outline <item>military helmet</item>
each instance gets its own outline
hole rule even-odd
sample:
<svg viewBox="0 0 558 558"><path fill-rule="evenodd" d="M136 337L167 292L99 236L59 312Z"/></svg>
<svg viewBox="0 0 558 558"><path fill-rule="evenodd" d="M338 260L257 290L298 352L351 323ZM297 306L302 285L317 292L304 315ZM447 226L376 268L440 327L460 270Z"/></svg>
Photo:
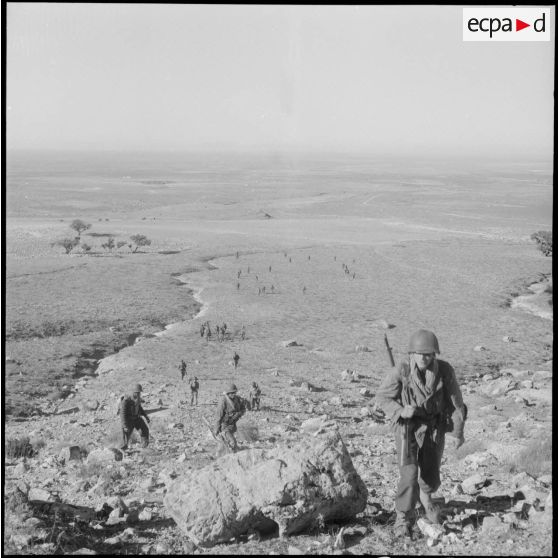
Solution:
<svg viewBox="0 0 558 558"><path fill-rule="evenodd" d="M438 341L434 333L428 330L421 329L415 332L411 337L409 342L408 353L418 353L425 354L440 353Z"/></svg>
<svg viewBox="0 0 558 558"><path fill-rule="evenodd" d="M255 381L253 382L252 383L252 387L257 387L257 383Z"/></svg>
<svg viewBox="0 0 558 558"><path fill-rule="evenodd" d="M133 389L133 393L138 393L142 392L142 386L140 384L136 384Z"/></svg>
<svg viewBox="0 0 558 558"><path fill-rule="evenodd" d="M226 392L227 394L230 393L235 393L237 392L237 388L235 384L233 383L229 385Z"/></svg>

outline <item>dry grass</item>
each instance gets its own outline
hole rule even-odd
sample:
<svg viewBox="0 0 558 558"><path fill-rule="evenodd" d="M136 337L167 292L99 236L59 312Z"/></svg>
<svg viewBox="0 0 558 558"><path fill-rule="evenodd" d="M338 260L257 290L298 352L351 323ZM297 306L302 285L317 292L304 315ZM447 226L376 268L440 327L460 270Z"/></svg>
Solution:
<svg viewBox="0 0 558 558"><path fill-rule="evenodd" d="M467 441L459 448L455 451L455 455L457 459L462 460L468 455L478 452L482 452L486 450L486 444L484 440L480 439L474 439L470 441Z"/></svg>
<svg viewBox="0 0 558 558"><path fill-rule="evenodd" d="M31 457L36 456L37 450L31 443L29 437L21 437L23 438L9 439L7 441L5 447L6 456L11 459L23 457Z"/></svg>
<svg viewBox="0 0 558 558"><path fill-rule="evenodd" d="M525 472L536 478L544 474L548 474L552 473L552 436L549 434L542 437L538 437L534 439L515 457L507 463L507 467L510 473L514 473Z"/></svg>

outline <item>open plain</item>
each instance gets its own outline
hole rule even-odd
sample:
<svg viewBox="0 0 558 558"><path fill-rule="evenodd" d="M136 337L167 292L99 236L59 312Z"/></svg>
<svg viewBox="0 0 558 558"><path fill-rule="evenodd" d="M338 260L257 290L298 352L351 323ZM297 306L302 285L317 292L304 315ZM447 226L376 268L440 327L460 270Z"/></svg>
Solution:
<svg viewBox="0 0 558 558"><path fill-rule="evenodd" d="M42 521L39 527L26 527L14 506L6 504L4 551L20 553L69 553L85 547L98 553L338 554L552 555L551 505L543 499L551 492L552 302L551 260L539 251L529 235L552 227L552 169L543 162L426 161L334 155L330 157L274 155L13 153L8 155L6 200L4 434L8 441L29 436L36 453L26 458L5 456L6 495L17 484L46 491L55 501L97 509L109 498L122 497L132 509L149 510L149 519L134 523L131 536L117 538L131 524L72 520L61 526L42 508L29 513ZM217 398L231 380L245 397L253 380L263 389L262 410L244 416L245 448L289 445L298 439L303 420L324 415L335 421L355 465L369 492L367 509L347 527L354 533L336 546L340 525L317 525L316 530L286 539L253 534L207 550L190 543L164 511L162 477L202 467L215 460L213 443L202 418L213 422ZM397 473L392 434L374 411L374 393L389 365L384 343L386 333L397 361L405 356L409 334L422 327L437 333L442 357L455 367L469 411L464 447L446 454L438 496L446 519L446 535L431 546L418 530L412 542L396 540L390 535ZM59 450L74 445L88 452L104 447L118 447L119 423L116 411L119 398L141 382L153 436L147 450L134 449L113 467L95 471L80 461L61 463ZM198 407L189 406L189 388L177 369L182 358L201 383ZM75 218L91 225L70 255L54 242L76 234L68 227ZM228 324L225 340L200 338L200 325ZM474 473L484 478L475 491L464 494L461 486ZM133 251L129 236L142 233L152 242ZM544 286L516 307L513 302L537 282ZM506 529L482 529L485 517L496 517ZM111 236L124 245L110 249L101 247ZM342 371L354 370L358 381L345 382ZM235 351L241 356L238 370L230 364Z"/></svg>

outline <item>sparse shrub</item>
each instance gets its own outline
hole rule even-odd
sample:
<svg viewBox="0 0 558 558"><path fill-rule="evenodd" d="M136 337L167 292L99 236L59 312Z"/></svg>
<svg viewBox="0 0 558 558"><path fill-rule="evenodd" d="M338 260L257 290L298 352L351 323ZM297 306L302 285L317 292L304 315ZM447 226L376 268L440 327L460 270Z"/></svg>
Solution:
<svg viewBox="0 0 558 558"><path fill-rule="evenodd" d="M552 473L552 439L550 435L546 435L545 437L535 438L520 452L507 463L509 472L514 473L525 472L536 478L543 474Z"/></svg>
<svg viewBox="0 0 558 558"><path fill-rule="evenodd" d="M486 446L483 440L474 439L464 443L461 447L456 450L455 455L457 459L462 460L468 455L479 452L482 452L486 450Z"/></svg>
<svg viewBox="0 0 558 558"><path fill-rule="evenodd" d="M79 245L79 238L77 237L73 239L67 238L62 239L53 243L52 242L52 246L60 246L64 248L66 252L66 254L70 254L73 249L77 246Z"/></svg>
<svg viewBox="0 0 558 558"><path fill-rule="evenodd" d="M542 253L546 256L552 256L552 231L541 231L536 232L531 235L531 239L535 241Z"/></svg>
<svg viewBox="0 0 558 558"><path fill-rule="evenodd" d="M132 235L130 238L135 246L132 251L134 254L140 247L152 245L151 244L151 240L146 237L145 235L137 234L136 235ZM129 246L132 247L132 245Z"/></svg>
<svg viewBox="0 0 558 558"><path fill-rule="evenodd" d="M83 221L79 219L73 220L70 226L70 228L76 231L78 235L78 239L80 237L82 232L89 229L93 225L89 224L88 224Z"/></svg>
<svg viewBox="0 0 558 558"><path fill-rule="evenodd" d="M28 457L32 457L36 454L36 450L32 445L30 441L29 437L21 437L23 438L8 439L6 445L6 456L10 458Z"/></svg>
<svg viewBox="0 0 558 558"><path fill-rule="evenodd" d="M114 237L110 236L105 243L101 245L102 247L103 248L108 250L111 251L114 249L115 245Z"/></svg>
<svg viewBox="0 0 558 558"><path fill-rule="evenodd" d="M85 243L81 244L81 249L86 253L90 252L92 248L89 244Z"/></svg>
<svg viewBox="0 0 558 558"><path fill-rule="evenodd" d="M126 241L118 241L116 245L116 248L119 249L127 244Z"/></svg>

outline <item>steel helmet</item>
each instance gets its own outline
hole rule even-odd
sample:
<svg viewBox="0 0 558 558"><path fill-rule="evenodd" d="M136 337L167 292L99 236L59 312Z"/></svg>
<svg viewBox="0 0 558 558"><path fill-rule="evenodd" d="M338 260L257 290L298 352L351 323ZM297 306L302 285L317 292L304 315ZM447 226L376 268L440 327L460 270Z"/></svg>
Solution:
<svg viewBox="0 0 558 558"><path fill-rule="evenodd" d="M138 393L142 392L142 386L139 384L137 384L134 386L133 393Z"/></svg>
<svg viewBox="0 0 558 558"><path fill-rule="evenodd" d="M235 384L233 383L229 385L226 392L227 394L230 393L235 393L237 392L237 388Z"/></svg>
<svg viewBox="0 0 558 558"><path fill-rule="evenodd" d="M418 353L425 354L440 353L438 341L434 333L428 330L421 329L415 332L410 338L408 350L409 353Z"/></svg>

